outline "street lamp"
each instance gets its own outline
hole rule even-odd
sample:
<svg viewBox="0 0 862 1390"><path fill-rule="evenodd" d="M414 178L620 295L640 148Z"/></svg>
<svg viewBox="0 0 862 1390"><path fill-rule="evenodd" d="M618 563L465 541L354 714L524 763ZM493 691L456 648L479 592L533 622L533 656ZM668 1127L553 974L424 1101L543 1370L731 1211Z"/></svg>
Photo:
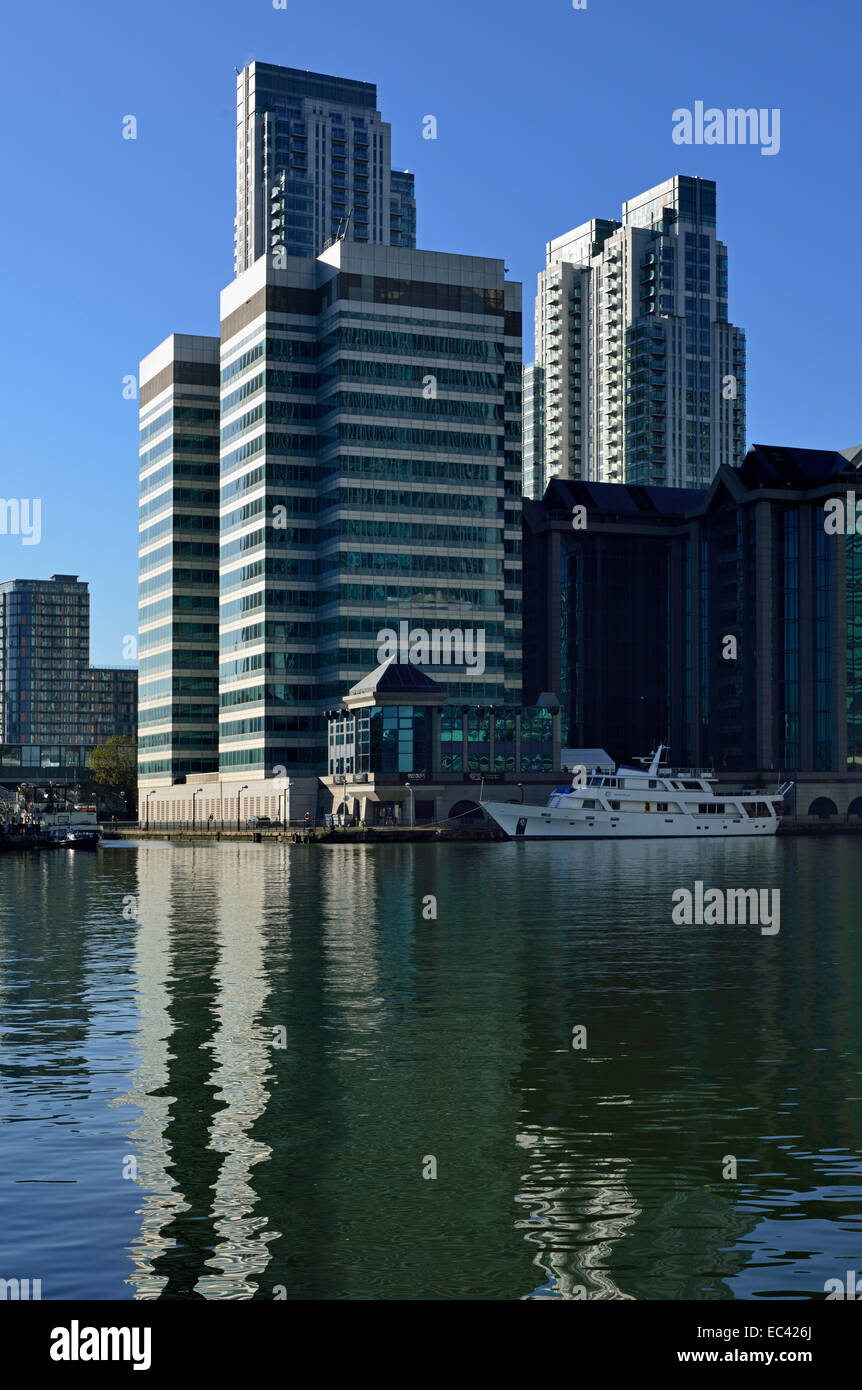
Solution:
<svg viewBox="0 0 862 1390"><path fill-rule="evenodd" d="M154 788L146 793L145 802L145 830L148 830L149 826L149 800L151 796L155 794L156 789Z"/></svg>
<svg viewBox="0 0 862 1390"><path fill-rule="evenodd" d="M237 833L240 829L240 812L241 792L248 789L248 784L244 784L238 791L237 796Z"/></svg>
<svg viewBox="0 0 862 1390"><path fill-rule="evenodd" d="M193 832L195 828L196 808L195 804L197 795L204 790L203 787L199 787L192 793L192 823L191 827Z"/></svg>
<svg viewBox="0 0 862 1390"><path fill-rule="evenodd" d="M413 786L410 782L405 785L410 794L411 801L410 802L411 811L410 816L410 828L415 828L415 795Z"/></svg>

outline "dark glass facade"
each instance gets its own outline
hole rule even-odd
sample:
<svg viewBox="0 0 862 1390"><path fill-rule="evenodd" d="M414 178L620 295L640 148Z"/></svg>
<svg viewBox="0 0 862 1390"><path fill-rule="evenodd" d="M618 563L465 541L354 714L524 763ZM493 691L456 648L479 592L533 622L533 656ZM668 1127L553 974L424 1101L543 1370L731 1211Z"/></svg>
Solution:
<svg viewBox="0 0 862 1390"><path fill-rule="evenodd" d="M431 739L430 722L430 711L421 707L403 706L399 705L362 711L358 718L359 756L358 771L373 771L383 773L425 772L430 770Z"/></svg>
<svg viewBox="0 0 862 1390"><path fill-rule="evenodd" d="M441 710L441 770L445 773L460 773L464 771L463 741L463 716L461 706L445 707Z"/></svg>
<svg viewBox="0 0 862 1390"><path fill-rule="evenodd" d="M663 536L629 536L608 534L586 540L579 533L562 533L560 569L560 690L564 713L563 736L569 746L617 748L633 739L639 747L668 736L670 670L665 659L656 659L656 653L667 654L670 639L671 551Z"/></svg>
<svg viewBox="0 0 862 1390"><path fill-rule="evenodd" d="M14 580L0 583L0 744L6 748L0 759L0 772L13 777L34 775L37 769L57 778L85 766L89 752L111 736L135 734L137 673L134 668L94 668L89 665L89 593L87 584L72 576L56 576L49 580Z"/></svg>
<svg viewBox="0 0 862 1390"><path fill-rule="evenodd" d="M849 770L862 776L862 534L845 537L846 557L846 589L847 603L845 640L846 686L847 764Z"/></svg>
<svg viewBox="0 0 862 1390"><path fill-rule="evenodd" d="M817 770L828 771L833 766L833 600L835 553L836 548L834 538L826 534L820 518L808 514L809 524L814 523L814 709L814 765Z"/></svg>
<svg viewBox="0 0 862 1390"><path fill-rule="evenodd" d="M349 778L369 776L402 783L408 774L447 778L464 774L495 774L500 778L511 773L550 773L554 767L554 709L543 707L487 707L452 705L434 706L382 703L353 711L339 710L328 718L328 775Z"/></svg>
<svg viewBox="0 0 862 1390"><path fill-rule="evenodd" d="M672 761L714 766L717 770L774 770L837 779L862 770L862 553L859 536L832 533L825 525L827 502L852 492L857 472L841 453L753 446L740 469L722 467L708 492L555 481L541 503L527 502L524 509L525 641L524 695L530 699L544 689L561 691L567 744L604 747L619 761L629 761L668 739ZM573 532L570 518L575 505L586 507L587 526Z"/></svg>
<svg viewBox="0 0 862 1390"><path fill-rule="evenodd" d="M776 519L779 554L778 592L781 596L778 618L779 630L779 750L782 765L787 768L798 768L801 760L800 725L800 589L799 566L799 511L781 510Z"/></svg>

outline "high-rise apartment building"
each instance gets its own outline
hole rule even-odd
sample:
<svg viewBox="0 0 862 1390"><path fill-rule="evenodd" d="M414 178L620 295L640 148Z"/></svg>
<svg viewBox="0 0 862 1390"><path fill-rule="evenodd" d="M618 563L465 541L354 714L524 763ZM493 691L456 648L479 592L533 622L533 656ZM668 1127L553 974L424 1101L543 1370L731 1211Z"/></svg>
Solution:
<svg viewBox="0 0 862 1390"><path fill-rule="evenodd" d="M219 458L219 338L174 334L143 360L140 369L139 638L139 774L142 784L218 769L217 729Z"/></svg>
<svg viewBox="0 0 862 1390"><path fill-rule="evenodd" d="M547 243L546 267L537 277L535 366L527 369L533 417L525 441L525 495L538 499L553 478L704 488L722 465L740 465L745 451L745 334L728 321L727 248L716 238L716 187L713 181L678 175L623 204L621 222L594 219Z"/></svg>
<svg viewBox="0 0 862 1390"><path fill-rule="evenodd" d="M281 247L287 255L314 258L337 236L373 244L413 247L417 239L413 174L391 170L391 131L377 109L376 85L252 61L237 76L237 124L235 270L238 276L269 250Z"/></svg>
<svg viewBox="0 0 862 1390"><path fill-rule="evenodd" d="M90 751L113 736L135 733L137 672L131 667L90 667L89 662L89 589L76 575L57 575L48 580L11 580L0 583L0 780L8 781L42 778L54 781L73 781L85 766Z"/></svg>

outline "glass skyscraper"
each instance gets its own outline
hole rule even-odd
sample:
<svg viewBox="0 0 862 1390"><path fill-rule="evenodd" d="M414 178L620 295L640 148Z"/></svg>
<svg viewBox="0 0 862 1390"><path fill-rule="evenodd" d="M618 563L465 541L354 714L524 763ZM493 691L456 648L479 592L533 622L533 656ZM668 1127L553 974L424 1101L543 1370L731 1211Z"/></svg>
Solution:
<svg viewBox="0 0 862 1390"><path fill-rule="evenodd" d="M375 86L253 62L238 77L237 276L221 295L220 338L172 335L140 364L140 781L153 790L196 780L232 798L253 783L282 778L313 782L327 767L326 711L390 653L433 672L449 699L501 709L521 702L521 285L506 280L503 261L415 250L413 177L390 169L390 127L378 115Z"/></svg>
<svg viewBox="0 0 862 1390"><path fill-rule="evenodd" d="M367 83L252 61L237 76L235 271L239 275L268 251L281 247L286 255L314 258L337 236L373 244L413 247L416 243L416 211L412 173L391 170L391 129L378 112L376 85Z"/></svg>
<svg viewBox="0 0 862 1390"><path fill-rule="evenodd" d="M283 270L263 259L222 294L220 713L221 772L265 776L280 766L293 773L326 767L324 708L380 662L380 633L388 630L410 644L419 632L461 634L483 658L446 662L448 640L423 663L452 697L498 705L520 699L520 285L505 281L502 261L339 242L314 261L291 257Z"/></svg>

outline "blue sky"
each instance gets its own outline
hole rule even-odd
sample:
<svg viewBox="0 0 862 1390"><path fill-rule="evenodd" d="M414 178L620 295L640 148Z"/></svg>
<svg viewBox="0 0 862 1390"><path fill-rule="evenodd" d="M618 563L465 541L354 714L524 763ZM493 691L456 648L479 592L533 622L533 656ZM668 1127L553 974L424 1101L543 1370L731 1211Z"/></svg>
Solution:
<svg viewBox="0 0 862 1390"><path fill-rule="evenodd" d="M503 258L513 277L525 282L525 324L531 336L533 294L546 240L593 216L619 216L621 201L678 172L714 178L718 185L718 232L729 248L730 318L748 332L748 441L840 448L860 442L860 115L856 99L862 18L854 0L819 6L788 0L730 0L706 7L684 0L591 0L579 11L567 0L399 0L289 0L281 11L268 0L147 0L143 5L92 2L83 7L50 2L18 9L5 26L4 410L0 496L43 499L42 543L0 535L0 578L76 573L90 581L94 662L122 665L124 635L136 632L137 405L122 396L122 380L168 332L218 333L218 291L232 278L236 67L252 58L377 82L381 112L393 127L393 164L415 171L420 247ZM781 147L774 157L749 146L680 147L671 141L673 111L705 106L781 109ZM122 140L123 116L137 116L138 140ZM422 120L436 115L438 139L422 140Z"/></svg>

